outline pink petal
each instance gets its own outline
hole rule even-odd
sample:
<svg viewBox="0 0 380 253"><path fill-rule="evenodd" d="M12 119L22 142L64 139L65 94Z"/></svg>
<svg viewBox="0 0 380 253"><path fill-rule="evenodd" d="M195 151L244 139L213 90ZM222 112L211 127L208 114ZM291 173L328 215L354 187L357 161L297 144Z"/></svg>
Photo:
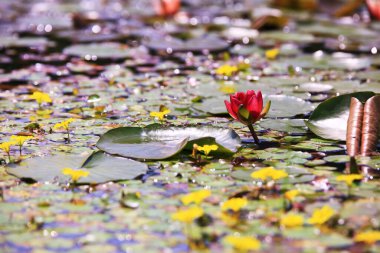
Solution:
<svg viewBox="0 0 380 253"><path fill-rule="evenodd" d="M247 107L248 103L252 96L255 96L255 91L253 90L248 90L246 93L245 100L243 102L244 106Z"/></svg>
<svg viewBox="0 0 380 253"><path fill-rule="evenodd" d="M237 116L236 114L232 109L231 103L226 100L225 101L224 100L225 104L227 110L231 117L232 117L236 120L237 120Z"/></svg>
<svg viewBox="0 0 380 253"><path fill-rule="evenodd" d="M257 95L258 107L259 112L261 113L261 112L263 108L263 100L261 91L258 91Z"/></svg>
<svg viewBox="0 0 380 253"><path fill-rule="evenodd" d="M250 113L253 119L255 120L259 117L261 110L260 112L258 104L258 100L257 96L252 96L248 103L248 104L246 108Z"/></svg>
<svg viewBox="0 0 380 253"><path fill-rule="evenodd" d="M240 101L233 97L231 97L231 106L232 110L235 114L236 116L237 114L237 113L241 104L243 104Z"/></svg>

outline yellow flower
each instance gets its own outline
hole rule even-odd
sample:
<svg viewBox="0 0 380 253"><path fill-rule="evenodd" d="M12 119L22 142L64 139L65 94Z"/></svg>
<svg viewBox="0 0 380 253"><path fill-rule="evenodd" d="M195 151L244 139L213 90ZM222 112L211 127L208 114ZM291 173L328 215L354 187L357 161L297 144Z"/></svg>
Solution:
<svg viewBox="0 0 380 253"><path fill-rule="evenodd" d="M80 170L81 169L76 170L69 168L65 168L61 170L64 175L70 176L72 181L75 182L76 182L82 177L86 177L90 174L89 173L88 171Z"/></svg>
<svg viewBox="0 0 380 253"><path fill-rule="evenodd" d="M26 136L12 135L10 138L11 141L15 143L15 145L20 146L21 146L27 141L31 139L33 139L33 137L31 136Z"/></svg>
<svg viewBox="0 0 380 253"><path fill-rule="evenodd" d="M201 151L206 155L208 155L211 151L215 151L219 148L218 147L217 145L205 145L203 146L197 146L197 150Z"/></svg>
<svg viewBox="0 0 380 253"><path fill-rule="evenodd" d="M163 120L165 115L169 114L171 111L167 109L167 110L160 111L156 111L150 112L150 116L156 118L160 119L158 120Z"/></svg>
<svg viewBox="0 0 380 253"><path fill-rule="evenodd" d="M236 92L236 87L233 85L221 85L219 89L222 92L228 94L232 94Z"/></svg>
<svg viewBox="0 0 380 253"><path fill-rule="evenodd" d="M16 144L12 141L7 141L9 142L4 142L0 144L0 149L2 149L5 153L9 154L10 152L11 145L12 146Z"/></svg>
<svg viewBox="0 0 380 253"><path fill-rule="evenodd" d="M74 121L76 119L70 118L66 120L59 123L56 123L53 128L54 130L59 129L69 130L69 127L70 123Z"/></svg>
<svg viewBox="0 0 380 253"><path fill-rule="evenodd" d="M260 241L255 238L247 236L237 236L229 235L224 238L224 241L235 249L240 252L247 252L253 250L258 250L261 248L261 244Z"/></svg>
<svg viewBox="0 0 380 253"><path fill-rule="evenodd" d="M227 226L231 226L232 227L238 224L239 220L239 216L235 215L230 215L229 213L221 212L220 217L220 218Z"/></svg>
<svg viewBox="0 0 380 253"><path fill-rule="evenodd" d="M358 242L363 242L367 244L373 244L380 240L380 231L365 231L367 232L358 233L354 238L355 241Z"/></svg>
<svg viewBox="0 0 380 253"><path fill-rule="evenodd" d="M336 180L339 181L344 181L348 186L352 186L352 185L354 181L363 179L363 176L359 174L350 174L348 175L341 175L336 177Z"/></svg>
<svg viewBox="0 0 380 253"><path fill-rule="evenodd" d="M52 101L50 97L47 93L45 93L38 91L36 91L31 95L28 97L31 99L37 100L36 101L40 106L43 103L51 103Z"/></svg>
<svg viewBox="0 0 380 253"><path fill-rule="evenodd" d="M196 219L202 216L204 213L203 209L197 206L194 206L187 209L181 210L173 214L172 215L172 219L185 223L190 223Z"/></svg>
<svg viewBox="0 0 380 253"><path fill-rule="evenodd" d="M285 198L289 200L289 201L293 201L295 198L295 197L299 195L299 191L295 189L291 190L290 190L284 193Z"/></svg>
<svg viewBox="0 0 380 253"><path fill-rule="evenodd" d="M277 48L272 48L274 49L267 50L265 51L265 55L268 60L272 60L276 59L279 53L279 49Z"/></svg>
<svg viewBox="0 0 380 253"><path fill-rule="evenodd" d="M326 205L322 207L322 208L314 210L314 211L311 218L309 219L308 220L309 223L315 225L321 225L328 221L331 217L335 215L335 213L336 213L334 209L327 205Z"/></svg>
<svg viewBox="0 0 380 253"><path fill-rule="evenodd" d="M238 68L235 66L230 65L226 64L227 65L223 65L216 69L215 73L219 75L227 76L229 77L233 75L234 73L238 71Z"/></svg>
<svg viewBox="0 0 380 253"><path fill-rule="evenodd" d="M266 167L259 170L255 171L251 173L251 177L255 179L259 179L263 181L265 181L269 178L276 181L277 180L288 177L288 173L283 170L277 170L272 167Z"/></svg>
<svg viewBox="0 0 380 253"><path fill-rule="evenodd" d="M248 202L246 198L231 198L222 204L222 208L221 206L222 211L232 210L232 211L236 212L243 208L247 205Z"/></svg>
<svg viewBox="0 0 380 253"><path fill-rule="evenodd" d="M181 200L184 205L188 205L192 203L194 203L198 205L205 199L209 197L211 194L212 193L208 190L198 190L200 191L193 192L186 195L181 198Z"/></svg>
<svg viewBox="0 0 380 253"><path fill-rule="evenodd" d="M297 214L293 214L291 213L281 217L280 221L280 225L285 228L293 228L298 227L303 225L304 221L304 220L303 216Z"/></svg>

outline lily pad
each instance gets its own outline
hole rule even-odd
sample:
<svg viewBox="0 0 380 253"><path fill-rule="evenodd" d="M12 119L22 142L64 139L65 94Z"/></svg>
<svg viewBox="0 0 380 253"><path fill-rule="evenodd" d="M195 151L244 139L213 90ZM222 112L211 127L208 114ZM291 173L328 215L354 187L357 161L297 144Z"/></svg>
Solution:
<svg viewBox="0 0 380 253"><path fill-rule="evenodd" d="M146 42L145 46L155 51L161 51L169 53L176 52L193 52L200 53L205 51L212 52L225 51L230 46L227 42L215 36L207 36L205 37L201 37L195 38L185 41L173 37L157 38L153 38Z"/></svg>
<svg viewBox="0 0 380 253"><path fill-rule="evenodd" d="M323 138L335 140L342 140L342 141L346 139L346 134L347 122L349 114L350 101L352 97L355 97L363 102L376 94L372 92L358 92L356 93L346 94L329 99L321 103L314 111L310 117L305 123L313 133Z"/></svg>
<svg viewBox="0 0 380 253"><path fill-rule="evenodd" d="M79 56L89 60L92 60L100 58L103 59L116 59L131 58L131 49L125 45L117 43L94 43L92 44L80 44L71 46L64 49L63 53L69 55L75 56Z"/></svg>
<svg viewBox="0 0 380 253"><path fill-rule="evenodd" d="M200 128L194 127L181 128L177 127L163 127L158 124L153 124L144 128L136 127L122 127L111 130L102 135L97 143L97 147L105 152L131 158L156 160L169 158L175 155L184 149L192 149L194 142L199 145L210 144L218 144L218 149L213 152L222 153L231 153L236 152L240 145L240 138L232 129L224 129L212 127L204 127Z"/></svg>
<svg viewBox="0 0 380 253"><path fill-rule="evenodd" d="M68 177L62 174L62 168L68 168L79 169L90 172L88 176L79 179L77 183L103 183L109 181L115 181L133 179L147 172L148 168L147 164L121 157L117 157L98 151L87 158L82 156L64 155L58 155L47 157L39 157L27 159L19 164L12 164L7 167L7 172L20 178L43 182L51 181L56 181L61 183L65 183L69 181Z"/></svg>

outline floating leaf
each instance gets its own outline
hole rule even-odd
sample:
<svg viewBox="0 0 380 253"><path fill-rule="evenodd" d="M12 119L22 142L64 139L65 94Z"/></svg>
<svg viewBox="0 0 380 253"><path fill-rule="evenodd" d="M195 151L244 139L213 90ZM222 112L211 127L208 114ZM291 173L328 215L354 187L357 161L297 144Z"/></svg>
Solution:
<svg viewBox="0 0 380 253"><path fill-rule="evenodd" d="M362 138L361 149L361 155L367 156L371 154L376 151L376 147L378 142L378 137L380 133L379 129L380 123L380 95L378 95L368 99L364 106L362 129L362 133L361 140Z"/></svg>
<svg viewBox="0 0 380 253"><path fill-rule="evenodd" d="M370 97L374 96L374 92L358 92L356 93L347 94L328 99L320 104L314 111L311 115L308 121L305 122L305 123L313 133L323 138L337 140L342 140L342 141L346 139L347 125L349 114L350 102L352 97L356 97L359 101L364 102Z"/></svg>
<svg viewBox="0 0 380 253"><path fill-rule="evenodd" d="M163 127L158 124L153 124L144 128L136 127L124 127L113 129L102 135L97 144L98 148L108 153L139 159L165 159L173 156L185 148L191 150L194 143L199 145L210 144L217 144L219 147L215 153L232 153L236 151L240 145L240 138L233 130L210 127L204 127L200 128L194 127L181 128L177 127Z"/></svg>
<svg viewBox="0 0 380 253"><path fill-rule="evenodd" d="M84 156L62 155L58 155L47 157L39 157L27 159L18 164L10 164L7 168L7 172L20 178L31 179L42 182L49 181L56 181L61 183L65 183L69 181L69 177L62 174L62 169L66 167L76 169L80 168L81 170L88 171L89 175L78 180L78 183L101 183L109 181L115 181L133 179L147 172L148 168L146 164L136 161L121 157L116 157L99 151L94 153L86 159Z"/></svg>
<svg viewBox="0 0 380 253"><path fill-rule="evenodd" d="M347 133L346 138L347 154L350 156L354 156L358 154L359 154L360 146L361 142L360 142L362 131L363 109L363 105L357 98L353 97L351 99L350 107L349 116L347 124Z"/></svg>

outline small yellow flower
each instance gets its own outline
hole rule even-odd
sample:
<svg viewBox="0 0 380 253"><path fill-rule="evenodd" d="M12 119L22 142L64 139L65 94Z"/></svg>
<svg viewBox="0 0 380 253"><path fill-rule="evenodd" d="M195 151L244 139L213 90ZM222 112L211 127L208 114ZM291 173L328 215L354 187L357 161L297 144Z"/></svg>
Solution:
<svg viewBox="0 0 380 253"><path fill-rule="evenodd" d="M330 218L334 216L336 212L335 211L334 209L327 205L326 205L322 207L322 208L314 210L314 211L311 218L307 219L310 224L317 225L321 225L328 221Z"/></svg>
<svg viewBox="0 0 380 253"><path fill-rule="evenodd" d="M235 66L230 65L226 64L227 65L223 65L216 69L215 73L219 75L221 75L229 77L236 73L238 70L239 69Z"/></svg>
<svg viewBox="0 0 380 253"><path fill-rule="evenodd" d="M368 244L373 244L380 240L380 231L365 231L367 232L362 232L357 234L354 238L355 241L358 242L362 242Z"/></svg>
<svg viewBox="0 0 380 253"><path fill-rule="evenodd" d="M302 226L304 222L304 217L298 214L291 213L281 217L280 221L280 225L285 228L293 228Z"/></svg>
<svg viewBox="0 0 380 253"><path fill-rule="evenodd" d="M208 155L211 151L215 151L218 150L218 146L216 145L206 145L202 146L197 146L197 150L200 151L201 151L206 155Z"/></svg>
<svg viewBox="0 0 380 253"><path fill-rule="evenodd" d="M261 244L260 241L255 238L247 236L237 236L229 235L224 238L224 241L235 249L240 252L246 252L254 250L258 250L261 248Z"/></svg>
<svg viewBox="0 0 380 253"><path fill-rule="evenodd" d="M274 49L267 50L265 51L265 55L268 60L272 60L276 59L279 53L279 49L277 48L272 48Z"/></svg>
<svg viewBox="0 0 380 253"><path fill-rule="evenodd" d="M9 154L10 152L10 150L11 146L15 145L15 142L11 141L7 141L9 142L4 142L0 144L0 149L2 149L5 153Z"/></svg>
<svg viewBox="0 0 380 253"><path fill-rule="evenodd" d="M31 139L33 139L33 137L31 136L26 136L12 135L10 138L11 142L14 142L16 146L21 146L27 141Z"/></svg>
<svg viewBox="0 0 380 253"><path fill-rule="evenodd" d="M72 181L75 182L76 182L82 177L86 177L90 174L89 173L88 171L80 170L81 169L76 170L69 168L65 168L61 170L64 175L70 176Z"/></svg>
<svg viewBox="0 0 380 253"><path fill-rule="evenodd" d="M285 198L290 201L293 201L294 200L296 196L298 196L300 192L298 190L294 189L292 190L290 190L284 193Z"/></svg>
<svg viewBox="0 0 380 253"><path fill-rule="evenodd" d="M181 200L184 205L188 205L192 203L194 203L198 205L205 199L209 197L211 195L211 191L207 190L198 190L200 191L193 192L186 195L181 198Z"/></svg>
<svg viewBox="0 0 380 253"><path fill-rule="evenodd" d="M181 210L173 214L172 215L172 219L175 220L185 223L190 223L196 219L202 216L204 213L203 209L197 206L194 206L187 209Z"/></svg>
<svg viewBox="0 0 380 253"><path fill-rule="evenodd" d="M171 111L167 109L167 110L160 111L156 111L150 112L150 116L156 118L157 118L162 121L164 119L165 115L169 114Z"/></svg>
<svg viewBox="0 0 380 253"><path fill-rule="evenodd" d="M251 173L251 177L255 179L261 179L259 180L265 181L269 178L270 178L275 181L280 179L288 177L288 173L283 170L277 170L272 167L266 167L259 170L255 171Z"/></svg>
<svg viewBox="0 0 380 253"><path fill-rule="evenodd" d="M352 186L353 182L358 180L362 180L363 178L363 176L359 174L351 174L347 175L341 175L336 177L336 180L339 181L344 181L349 187Z"/></svg>
<svg viewBox="0 0 380 253"><path fill-rule="evenodd" d="M231 215L231 214L225 212L221 212L220 214L220 218L227 226L231 226L232 227L238 224L239 222L239 216L235 215Z"/></svg>
<svg viewBox="0 0 380 253"><path fill-rule="evenodd" d="M232 94L236 92L236 87L233 85L221 85L219 89L222 92L226 94Z"/></svg>
<svg viewBox="0 0 380 253"><path fill-rule="evenodd" d="M221 207L222 211L232 210L232 211L236 212L245 207L248 203L247 199L245 198L231 198L223 203Z"/></svg>
<svg viewBox="0 0 380 253"><path fill-rule="evenodd" d="M70 123L71 123L76 119L70 118L66 120L59 123L56 123L53 127L54 130L59 129L63 129L67 131L69 130Z"/></svg>
<svg viewBox="0 0 380 253"><path fill-rule="evenodd" d="M50 97L47 93L45 93L38 91L36 91L31 95L28 97L31 99L37 100L36 101L40 106L43 103L51 103L52 101Z"/></svg>

